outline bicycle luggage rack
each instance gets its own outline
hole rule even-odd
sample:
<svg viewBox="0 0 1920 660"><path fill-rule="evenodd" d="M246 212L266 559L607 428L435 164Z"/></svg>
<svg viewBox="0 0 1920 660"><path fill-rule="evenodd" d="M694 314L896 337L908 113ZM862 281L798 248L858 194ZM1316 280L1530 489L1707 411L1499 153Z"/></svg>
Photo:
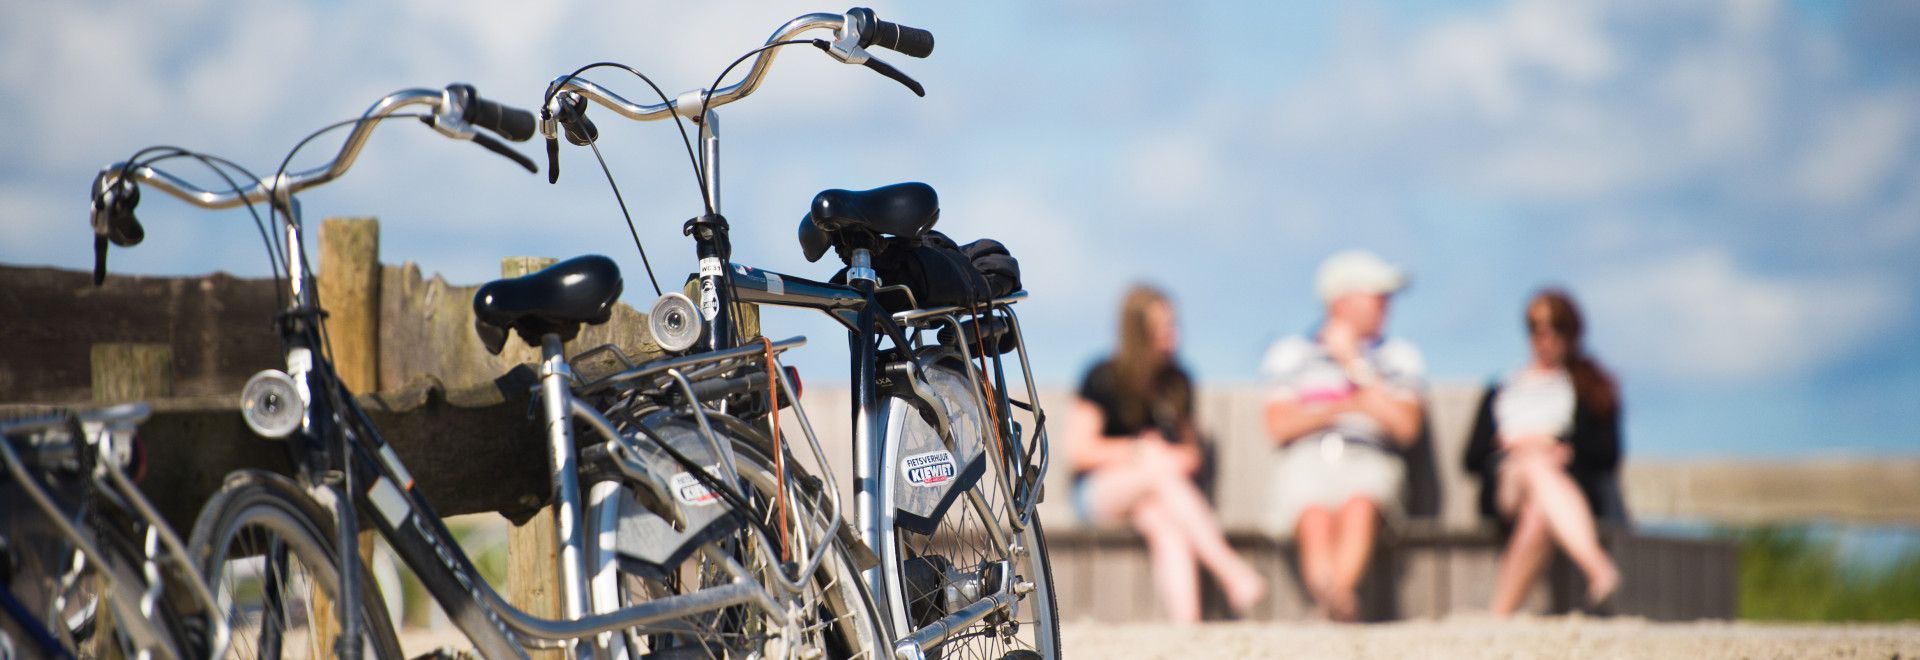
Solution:
<svg viewBox="0 0 1920 660"><path fill-rule="evenodd" d="M963 315L978 319L1004 313L1013 337L1028 398L1025 404L1005 393L1001 352L990 356L1000 387L995 390L1008 404L992 408L1001 418L1002 432L1013 438L1015 446L1020 446L1018 428L1011 418L1011 408L1017 407L1026 411L1035 428L1021 452L1020 461L1010 463L1017 472L1018 484L1001 483L1003 492L1017 508L1017 523L1022 528L1030 524L1050 462L1050 449L1046 433L1046 416L1039 404L1038 390L1033 378L1025 340L1013 305L1029 298L1028 292L1020 290L977 306L946 306L905 310L892 314L894 323L918 329L928 329L940 324L953 330L963 357L970 365L967 371L976 404L988 410L977 371L971 367L975 362L974 347L965 340L966 334L959 319Z"/></svg>
<svg viewBox="0 0 1920 660"><path fill-rule="evenodd" d="M617 346L609 343L578 354L569 362L575 364L605 355L625 368L576 385L576 397L615 390L623 399L642 392L678 392L686 398L687 408L700 433L720 457L730 483L737 484L740 477L733 471L731 446L714 433L709 414L699 402L693 383L747 368L765 369L764 359L775 359L774 369L780 391L797 392L785 370L778 365L777 354L806 345L806 337L795 337L783 340L636 363ZM845 521L838 482L830 470L816 476L824 481L824 491L832 506L832 517L824 527L817 546L795 563L801 568L791 579L783 573L776 573L789 591L799 592L825 559L828 545L838 538ZM582 419L620 446L626 456L615 464L630 476L644 477L645 467L628 463L649 454L635 444L635 434L621 432L607 417L575 397L574 417ZM830 465L798 396L789 396L789 402L816 464ZM643 430L636 434L660 443L654 433Z"/></svg>

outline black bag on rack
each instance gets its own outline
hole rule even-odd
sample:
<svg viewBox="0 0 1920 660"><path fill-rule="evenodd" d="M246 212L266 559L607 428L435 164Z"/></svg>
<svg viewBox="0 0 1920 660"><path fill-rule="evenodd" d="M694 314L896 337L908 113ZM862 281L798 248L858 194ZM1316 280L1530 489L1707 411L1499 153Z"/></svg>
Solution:
<svg viewBox="0 0 1920 660"><path fill-rule="evenodd" d="M1022 289L1018 263L1003 244L993 239L980 239L959 248L962 253L970 260L974 268L981 273L987 282L989 298L1000 298Z"/></svg>
<svg viewBox="0 0 1920 660"><path fill-rule="evenodd" d="M993 285L956 243L940 232L930 231L915 242L895 241L872 254L872 265L883 285L903 285L913 292L915 302L921 307L966 306L982 303L992 298ZM844 283L846 274L845 268L832 278L833 283Z"/></svg>

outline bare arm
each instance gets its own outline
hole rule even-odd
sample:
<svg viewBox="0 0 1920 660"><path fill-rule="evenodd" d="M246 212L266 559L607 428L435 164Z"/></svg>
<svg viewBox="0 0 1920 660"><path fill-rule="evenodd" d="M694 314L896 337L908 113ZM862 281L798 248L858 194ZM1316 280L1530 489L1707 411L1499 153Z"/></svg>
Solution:
<svg viewBox="0 0 1920 660"><path fill-rule="evenodd" d="M1360 387L1353 399L1353 409L1368 415L1379 422L1391 440L1403 447L1411 446L1417 439L1422 423L1422 407L1419 399L1401 396L1379 385Z"/></svg>
<svg viewBox="0 0 1920 660"><path fill-rule="evenodd" d="M1104 415L1098 406L1084 399L1076 399L1068 421L1069 437L1068 446L1073 468L1077 471L1085 471L1126 464L1134 459L1135 449L1131 444L1132 438L1103 436Z"/></svg>
<svg viewBox="0 0 1920 660"><path fill-rule="evenodd" d="M1304 404L1291 399L1276 399L1270 402L1266 410L1266 424L1271 439L1278 445L1284 445L1309 433L1330 426L1337 415L1350 409L1350 403L1344 402L1333 404Z"/></svg>

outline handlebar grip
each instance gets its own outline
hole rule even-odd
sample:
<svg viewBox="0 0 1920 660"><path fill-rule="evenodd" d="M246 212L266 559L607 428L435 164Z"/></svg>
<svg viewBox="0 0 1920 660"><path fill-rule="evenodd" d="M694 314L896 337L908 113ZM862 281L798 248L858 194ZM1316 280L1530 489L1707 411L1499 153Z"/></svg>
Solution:
<svg viewBox="0 0 1920 660"><path fill-rule="evenodd" d="M476 94L468 100L464 120L471 124L490 130L511 141L522 142L531 138L535 132L535 116L530 112L480 98Z"/></svg>
<svg viewBox="0 0 1920 660"><path fill-rule="evenodd" d="M926 58L933 52L935 44L934 37L930 31L877 19L874 23L874 44L916 58Z"/></svg>

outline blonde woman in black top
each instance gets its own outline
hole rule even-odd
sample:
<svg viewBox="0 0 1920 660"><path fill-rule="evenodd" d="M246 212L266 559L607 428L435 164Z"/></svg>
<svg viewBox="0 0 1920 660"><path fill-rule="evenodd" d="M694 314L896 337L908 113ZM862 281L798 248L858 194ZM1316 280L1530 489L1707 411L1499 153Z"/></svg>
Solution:
<svg viewBox="0 0 1920 660"><path fill-rule="evenodd" d="M1548 289L1533 296L1525 310L1532 357L1529 363L1506 376L1484 399L1466 457L1466 467L1483 478L1481 509L1510 525L1510 535L1497 578L1491 611L1498 616L1509 616L1521 605L1530 587L1539 576L1557 544L1586 575L1589 604L1597 604L1611 596L1621 580L1618 569L1599 542L1594 517L1624 518L1612 480L1620 458L1620 398L1616 383L1583 348L1584 325L1577 306L1566 292Z"/></svg>
<svg viewBox="0 0 1920 660"><path fill-rule="evenodd" d="M1179 623L1196 623L1200 617L1197 565L1205 565L1220 583L1234 609L1244 611L1266 596L1265 580L1227 545L1214 513L1191 479L1203 462L1194 417L1194 390L1191 380L1174 359L1178 338L1172 305L1162 292L1138 285L1127 293L1121 314L1119 348L1111 358L1093 367L1083 383L1069 423L1069 446L1074 477L1073 502L1081 518L1097 522L1127 522L1146 538L1158 592L1170 618Z"/></svg>

